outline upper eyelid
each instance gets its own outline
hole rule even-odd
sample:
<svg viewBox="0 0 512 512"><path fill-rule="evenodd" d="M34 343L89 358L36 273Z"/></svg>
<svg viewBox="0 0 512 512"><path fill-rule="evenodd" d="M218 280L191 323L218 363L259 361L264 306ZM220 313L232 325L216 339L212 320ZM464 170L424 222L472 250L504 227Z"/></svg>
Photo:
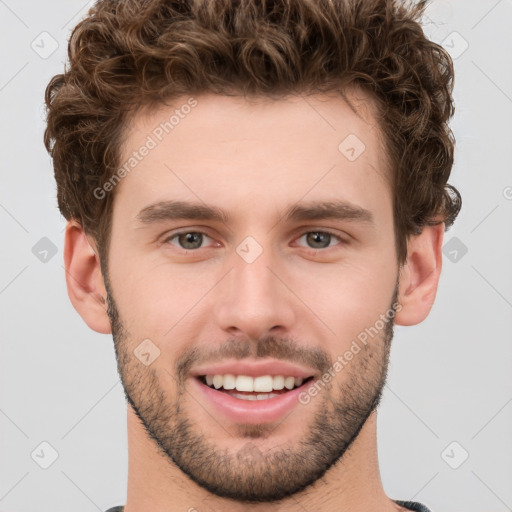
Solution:
<svg viewBox="0 0 512 512"><path fill-rule="evenodd" d="M312 232L326 233L332 236L333 237L337 238L339 244L346 244L347 242L346 237L345 239L342 235L335 233L335 232L328 229L312 229L314 230L301 231L299 235L295 237L294 241L300 238L301 238L305 235ZM317 249L310 247L308 248L311 250L326 250L332 248L332 246L321 249Z"/></svg>
<svg viewBox="0 0 512 512"><path fill-rule="evenodd" d="M185 230L177 231L170 234L165 234L163 240L164 242L169 240L180 235L190 233L198 233L206 236L212 239L214 238L207 233L207 232L197 229L187 229Z"/></svg>

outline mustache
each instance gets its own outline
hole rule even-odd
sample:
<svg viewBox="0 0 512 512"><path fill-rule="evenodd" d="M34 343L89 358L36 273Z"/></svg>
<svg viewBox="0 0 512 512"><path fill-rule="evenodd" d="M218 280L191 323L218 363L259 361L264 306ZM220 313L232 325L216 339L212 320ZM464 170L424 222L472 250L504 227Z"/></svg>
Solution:
<svg viewBox="0 0 512 512"><path fill-rule="evenodd" d="M327 352L316 347L312 348L303 345L293 338L269 335L255 341L249 339L231 338L218 347L206 346L197 346L187 349L177 360L175 364L175 371L179 382L183 383L193 367L206 363L214 363L229 359L241 360L249 358L255 359L262 358L271 358L295 363L311 367L319 370L322 375L334 364Z"/></svg>

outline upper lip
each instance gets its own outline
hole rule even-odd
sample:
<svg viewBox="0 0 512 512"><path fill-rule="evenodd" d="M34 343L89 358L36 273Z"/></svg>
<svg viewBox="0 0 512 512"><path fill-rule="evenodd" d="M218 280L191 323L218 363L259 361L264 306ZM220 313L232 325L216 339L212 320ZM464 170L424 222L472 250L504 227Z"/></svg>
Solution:
<svg viewBox="0 0 512 512"><path fill-rule="evenodd" d="M196 377L208 375L214 375L218 374L223 375L227 374L240 375L245 375L254 377L266 375L274 376L279 375L307 378L315 375L316 371L284 361L274 360L270 360L253 362L238 360L236 361L228 361L202 366L195 369L191 372L192 376Z"/></svg>

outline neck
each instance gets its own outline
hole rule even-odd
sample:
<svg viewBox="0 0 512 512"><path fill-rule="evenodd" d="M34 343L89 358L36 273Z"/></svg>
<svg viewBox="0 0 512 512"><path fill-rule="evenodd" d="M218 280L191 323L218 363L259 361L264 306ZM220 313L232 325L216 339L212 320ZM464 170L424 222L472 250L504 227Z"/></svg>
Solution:
<svg viewBox="0 0 512 512"><path fill-rule="evenodd" d="M356 439L341 459L319 480L305 490L290 497L274 503L250 504L242 503L213 495L199 486L185 475L173 462L159 451L155 443L148 435L132 409L128 406L128 433L129 455L128 491L125 512L198 512L205 510L228 512L248 512L273 511L286 512L300 510L321 510L325 512L339 512L343 511L364 512L371 510L378 510L382 512L395 512L403 509L386 496L382 486L378 462L376 427L377 416L375 411L371 414Z"/></svg>

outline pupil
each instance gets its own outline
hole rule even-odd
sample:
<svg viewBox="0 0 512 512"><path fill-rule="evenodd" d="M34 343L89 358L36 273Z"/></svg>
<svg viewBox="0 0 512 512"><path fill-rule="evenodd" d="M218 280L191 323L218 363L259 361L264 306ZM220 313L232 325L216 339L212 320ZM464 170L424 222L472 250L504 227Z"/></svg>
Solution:
<svg viewBox="0 0 512 512"><path fill-rule="evenodd" d="M320 243L314 248L322 248L327 247L329 246L330 238L331 235L328 233L316 232L312 232L307 235L308 239L308 243L312 244L314 245Z"/></svg>
<svg viewBox="0 0 512 512"><path fill-rule="evenodd" d="M202 235L199 233L189 232L191 233L186 233L179 236L180 244L186 249L193 249L197 248L201 246L202 239ZM190 243L192 246L186 245Z"/></svg>

